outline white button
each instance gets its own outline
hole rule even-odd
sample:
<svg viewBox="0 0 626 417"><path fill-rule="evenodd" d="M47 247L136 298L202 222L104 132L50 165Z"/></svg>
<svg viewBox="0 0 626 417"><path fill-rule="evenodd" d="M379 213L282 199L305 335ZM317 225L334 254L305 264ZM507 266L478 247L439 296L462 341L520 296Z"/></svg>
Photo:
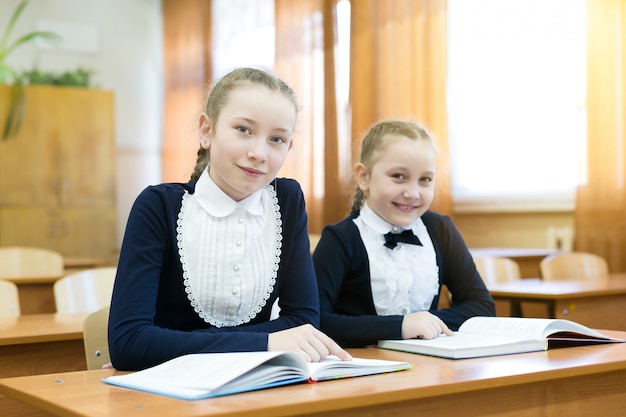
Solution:
<svg viewBox="0 0 626 417"><path fill-rule="evenodd" d="M239 224L243 223L243 217L242 219L241 217L237 219L238 223L241 223Z"/></svg>
<svg viewBox="0 0 626 417"><path fill-rule="evenodd" d="M392 228L392 232L396 233L399 232L399 228L397 226L393 226Z"/></svg>
<svg viewBox="0 0 626 417"><path fill-rule="evenodd" d="M234 265L233 268L234 271L239 271L239 267L238 265Z"/></svg>
<svg viewBox="0 0 626 417"><path fill-rule="evenodd" d="M236 295L238 294L238 290L235 288L234 287L231 291L232 295Z"/></svg>
<svg viewBox="0 0 626 417"><path fill-rule="evenodd" d="M239 240L238 240L234 243L236 243L236 246L241 246L242 244L243 243Z"/></svg>

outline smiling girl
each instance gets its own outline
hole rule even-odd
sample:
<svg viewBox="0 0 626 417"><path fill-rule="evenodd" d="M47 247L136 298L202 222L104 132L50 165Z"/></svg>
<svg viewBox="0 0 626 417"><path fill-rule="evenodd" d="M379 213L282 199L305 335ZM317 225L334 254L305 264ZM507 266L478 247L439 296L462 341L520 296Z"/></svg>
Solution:
<svg viewBox="0 0 626 417"><path fill-rule="evenodd" d="M241 68L228 73L214 87L207 100L205 111L199 118L199 148L196 166L189 183L168 183L148 187L137 197L129 216L121 250L110 309L108 338L113 368L124 370L139 370L187 353L242 351L287 350L298 352L306 361L316 361L331 354L350 360L350 355L319 330L319 309L315 276L310 254L304 198L299 184L294 180L276 177L292 145L292 138L297 116L297 105L293 91L282 80L267 72L251 68ZM278 297L281 316L270 321L271 307Z"/></svg>
<svg viewBox="0 0 626 417"><path fill-rule="evenodd" d="M355 347L373 344L382 339L434 338L441 334L451 335L467 318L477 315L495 316L495 304L474 265L473 260L461 236L449 217L430 211L435 189L437 150L431 134L418 124L401 121L384 121L373 126L363 140L360 162L355 165L354 172L358 185L351 214L340 222L325 227L313 256L318 281L321 316L321 330L345 347ZM453 295L451 308L437 309L442 285L446 285Z"/></svg>

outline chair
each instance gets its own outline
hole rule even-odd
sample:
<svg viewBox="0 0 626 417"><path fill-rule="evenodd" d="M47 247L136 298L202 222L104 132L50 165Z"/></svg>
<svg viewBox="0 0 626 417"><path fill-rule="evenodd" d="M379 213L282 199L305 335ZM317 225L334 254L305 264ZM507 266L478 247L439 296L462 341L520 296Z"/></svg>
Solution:
<svg viewBox="0 0 626 417"><path fill-rule="evenodd" d="M521 279L521 273L519 265L515 260L506 257L488 256L474 256L474 262L481 277L487 286L491 284L505 283L517 281ZM508 315L513 316L523 317L522 306L520 302L511 302L506 305L509 311ZM496 302L496 309L499 310L505 307Z"/></svg>
<svg viewBox="0 0 626 417"><path fill-rule="evenodd" d="M310 250L311 254L313 253L321 237L321 234L309 233L310 246Z"/></svg>
<svg viewBox="0 0 626 417"><path fill-rule="evenodd" d="M478 256L473 260L485 284L496 283L503 283L516 281L522 278L519 266L516 261L509 258L504 257Z"/></svg>
<svg viewBox="0 0 626 417"><path fill-rule="evenodd" d="M591 253L579 252L565 252L547 256L547 257L541 260L539 267L542 279L547 281L560 280L599 280L607 279L609 274L608 262L602 257Z"/></svg>
<svg viewBox="0 0 626 417"><path fill-rule="evenodd" d="M473 259L479 273L486 285L494 283L501 283L512 282L521 279L521 275L519 265L514 260L505 257L485 256L474 256ZM452 295L446 288L446 295L451 306L452 304Z"/></svg>
<svg viewBox="0 0 626 417"><path fill-rule="evenodd" d="M20 315L20 308L18 291L17 286L13 283L8 281L0 280L0 317L15 317Z"/></svg>
<svg viewBox="0 0 626 417"><path fill-rule="evenodd" d="M63 257L60 253L47 249L31 247L8 246L6 247L0 247L0 279L28 277L61 276L64 271L64 262Z"/></svg>
<svg viewBox="0 0 626 417"><path fill-rule="evenodd" d="M109 305L89 314L85 320L83 330L83 336L87 366L88 370L99 369L104 365L110 362L110 358L108 346L108 336L107 331L108 327Z"/></svg>
<svg viewBox="0 0 626 417"><path fill-rule="evenodd" d="M101 267L81 271L67 275L55 282L53 287L56 309L58 313L92 312L107 306L110 304L111 296L116 273L116 267Z"/></svg>

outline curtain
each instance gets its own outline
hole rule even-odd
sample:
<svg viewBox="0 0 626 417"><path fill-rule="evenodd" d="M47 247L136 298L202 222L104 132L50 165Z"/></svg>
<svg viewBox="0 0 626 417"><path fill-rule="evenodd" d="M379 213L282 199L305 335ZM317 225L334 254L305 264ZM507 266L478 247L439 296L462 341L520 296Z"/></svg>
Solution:
<svg viewBox="0 0 626 417"><path fill-rule="evenodd" d="M607 259L611 272L626 272L626 137L624 127L626 112L626 53L626 0L588 0L587 5L588 42L587 47L587 118L588 138L586 168L586 178L578 188L575 215L575 250L595 253Z"/></svg>
<svg viewBox="0 0 626 417"><path fill-rule="evenodd" d="M435 134L442 162L447 160L447 138L445 96L446 58L446 2L442 0L351 0L350 108L338 107L336 94L335 51L337 35L336 10L337 0L275 0L276 53L274 71L295 89L301 109L294 137L294 145L280 174L297 179L303 188L309 216L309 231L318 234L325 225L340 220L348 214L355 185L352 179L352 166L358 159L358 151L363 134L375 122L383 118L400 117L421 121ZM210 0L163 0L165 43L165 70L166 74L163 149L163 181L186 181L192 171L198 146L196 120L202 108L211 74L210 51ZM447 166L445 161L438 172L436 197L433 209L450 215ZM347 126L350 130L343 135L337 126Z"/></svg>
<svg viewBox="0 0 626 417"><path fill-rule="evenodd" d="M294 138L294 145L280 174L297 179L301 185L305 195L309 220L309 232L319 233L324 225L337 221L343 216L338 196L340 189L336 184L340 153L338 149L334 59L335 32L335 21L334 16L335 0L275 0L276 47L275 72L285 80L295 91L301 108Z"/></svg>
<svg viewBox="0 0 626 417"><path fill-rule="evenodd" d="M211 2L207 0L162 0L164 39L164 75L165 79L164 96L164 110L162 152L162 178L164 182L174 181L187 182L194 168L199 144L197 125L198 116L203 110L208 87L211 81L211 62L210 58L211 38L210 26L211 22Z"/></svg>
<svg viewBox="0 0 626 417"><path fill-rule="evenodd" d="M361 140L371 125L383 119L398 118L421 122L432 131L437 141L440 159L436 180L437 191L432 209L445 214L451 214L448 162L446 91L446 75L447 55L446 40L447 2L443 0L352 0L351 35L350 98L352 117L352 161L358 161Z"/></svg>

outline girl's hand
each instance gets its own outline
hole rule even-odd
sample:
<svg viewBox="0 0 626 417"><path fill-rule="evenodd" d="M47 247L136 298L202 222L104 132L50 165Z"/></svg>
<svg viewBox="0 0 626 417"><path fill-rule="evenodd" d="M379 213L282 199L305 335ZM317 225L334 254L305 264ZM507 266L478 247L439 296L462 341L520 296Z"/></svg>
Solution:
<svg viewBox="0 0 626 417"><path fill-rule="evenodd" d="M440 318L427 311L421 311L423 312L412 313L405 316L402 323L402 335L403 339L419 338L424 339L432 339L437 337L442 333L448 336L453 336L454 334Z"/></svg>
<svg viewBox="0 0 626 417"><path fill-rule="evenodd" d="M268 351L293 351L300 354L307 362L316 362L325 357L331 355L335 355L343 360L352 360L351 355L343 349L329 337L310 324L307 324L296 327L269 334L268 339Z"/></svg>

